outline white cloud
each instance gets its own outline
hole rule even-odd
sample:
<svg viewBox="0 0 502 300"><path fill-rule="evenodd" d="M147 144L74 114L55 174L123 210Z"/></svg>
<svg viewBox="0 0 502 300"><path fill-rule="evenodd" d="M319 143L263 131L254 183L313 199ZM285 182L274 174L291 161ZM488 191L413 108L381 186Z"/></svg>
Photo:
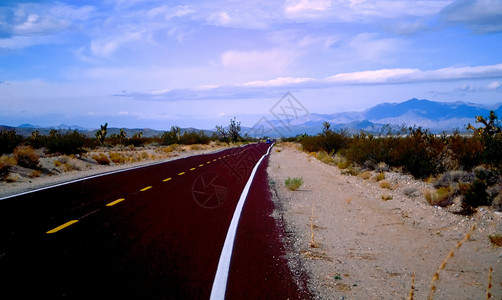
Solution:
<svg viewBox="0 0 502 300"><path fill-rule="evenodd" d="M487 85L487 89L492 90L496 90L501 88L502 86L502 82L494 81Z"/></svg>
<svg viewBox="0 0 502 300"><path fill-rule="evenodd" d="M328 10L331 6L331 0L295 0L291 1L287 1L285 9L286 13L307 13L313 11L324 11Z"/></svg>
<svg viewBox="0 0 502 300"><path fill-rule="evenodd" d="M229 24L231 21L231 19L227 12L217 12L209 15L208 19L208 23L212 25L218 25L220 26Z"/></svg>
<svg viewBox="0 0 502 300"><path fill-rule="evenodd" d="M240 84L215 86L207 86L199 88L187 88L183 89L159 90L148 92L137 92L121 94L116 96L130 97L140 100L173 101L203 100L214 99L242 99L276 97L288 89L299 89L304 90L330 88L337 86L364 85L413 84L428 82L434 83L436 82L486 79L502 77L502 64L484 66L468 67L452 67L434 70L423 70L411 68L400 68L344 73L340 73L324 78L292 77L279 77L271 80L251 81ZM499 89L502 83L496 81L489 84L484 90L492 89ZM463 87L463 90L474 90L470 87Z"/></svg>
<svg viewBox="0 0 502 300"><path fill-rule="evenodd" d="M303 83L312 82L316 80L313 78L304 78L284 77L280 77L275 79L266 81L253 81L244 83L243 86L256 87L277 87L291 85Z"/></svg>
<svg viewBox="0 0 502 300"><path fill-rule="evenodd" d="M421 72L420 70L416 69L382 69L380 70L345 73L337 74L326 78L326 81L331 83L346 84L375 84L390 83L397 82L410 75L414 75Z"/></svg>
<svg viewBox="0 0 502 300"><path fill-rule="evenodd" d="M118 50L118 49L126 44L133 42L140 41L144 39L144 32L130 32L128 33L124 33L118 36L109 37L105 39L99 39L91 41L90 49L95 56L109 57Z"/></svg>

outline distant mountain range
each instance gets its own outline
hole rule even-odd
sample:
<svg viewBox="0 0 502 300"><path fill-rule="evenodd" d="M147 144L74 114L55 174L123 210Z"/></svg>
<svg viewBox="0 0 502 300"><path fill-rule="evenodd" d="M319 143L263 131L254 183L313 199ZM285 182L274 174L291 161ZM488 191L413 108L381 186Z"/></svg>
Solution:
<svg viewBox="0 0 502 300"><path fill-rule="evenodd" d="M384 127L389 125L396 129L403 126L407 127L414 126L426 128L435 133L456 130L465 131L468 123L475 125L475 117L481 115L487 117L492 109L498 116L502 117L502 103L489 107L473 103L459 102L437 102L424 99L419 100L414 98L400 103L383 103L360 112L347 112L327 114L310 113L304 116L290 119L287 125L282 121L264 119L252 127L242 127L243 134L247 133L251 136L257 136L266 135L270 137L291 136L306 133L311 135L321 132L323 127L323 122L329 122L333 129L346 129L353 134L362 130L375 133L380 132ZM0 130L13 130L24 136L30 136L33 131L37 130L43 135L47 135L51 129L64 130L76 130L89 136L95 136L96 129L88 129L73 125L60 125L55 127L47 128L29 124L23 124L17 127L0 126ZM124 129L129 137L141 131L145 137L157 136L162 135L163 131L145 128L141 129ZM108 135L120 133L120 128L108 128ZM199 131L199 129L191 128L183 128L181 132L194 130ZM203 130L208 135L212 135L213 131Z"/></svg>
<svg viewBox="0 0 502 300"><path fill-rule="evenodd" d="M283 136L293 136L304 133L311 134L315 134L321 132L323 127L322 123L326 121L330 123L334 129L346 129L352 133L356 133L362 130L375 133L380 131L385 125L391 125L394 130L403 126L407 127L414 126L430 129L431 132L438 133L455 130L466 131L466 125L470 123L475 126L476 116L488 116L492 109L497 115L502 117L502 104L497 104L492 107L484 106L475 103L457 102L437 102L424 99L419 100L414 98L400 103L386 103L380 104L360 112L346 112L330 114L323 114L311 113L305 116L295 119L290 119L288 126L284 126L283 122L276 120L270 121L271 131Z"/></svg>

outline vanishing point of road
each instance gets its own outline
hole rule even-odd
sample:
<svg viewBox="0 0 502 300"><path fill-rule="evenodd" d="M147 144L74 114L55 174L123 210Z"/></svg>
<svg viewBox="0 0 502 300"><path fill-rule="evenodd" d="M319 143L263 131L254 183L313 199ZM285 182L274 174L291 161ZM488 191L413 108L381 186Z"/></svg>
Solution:
<svg viewBox="0 0 502 300"><path fill-rule="evenodd" d="M91 299L113 298L140 299L303 299L311 297L294 277L287 265L280 227L271 215L274 208L270 195L266 171L271 145L260 143L150 165L81 179L69 183L0 199L0 299L48 298Z"/></svg>

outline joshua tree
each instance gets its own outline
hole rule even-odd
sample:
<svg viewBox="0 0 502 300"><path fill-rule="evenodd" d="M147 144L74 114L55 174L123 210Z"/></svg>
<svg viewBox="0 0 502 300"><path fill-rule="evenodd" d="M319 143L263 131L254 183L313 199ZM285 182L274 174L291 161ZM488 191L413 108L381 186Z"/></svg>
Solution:
<svg viewBox="0 0 502 300"><path fill-rule="evenodd" d="M96 132L96 137L101 144L105 144L104 143L107 133L107 128L108 124L106 122L105 124L100 126L102 128Z"/></svg>

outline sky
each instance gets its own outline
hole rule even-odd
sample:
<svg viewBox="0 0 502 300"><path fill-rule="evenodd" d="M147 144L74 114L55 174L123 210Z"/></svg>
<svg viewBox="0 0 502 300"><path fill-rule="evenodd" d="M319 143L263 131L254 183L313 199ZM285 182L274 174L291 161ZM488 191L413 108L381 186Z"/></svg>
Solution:
<svg viewBox="0 0 502 300"><path fill-rule="evenodd" d="M174 126L214 129L215 125L227 125L233 116L250 128L262 118L274 119L273 107L286 95L291 95L307 112L328 113L364 110L383 102L401 102L414 98L445 102L461 101L489 105L502 102L502 1L400 0L373 1L369 0L226 0L205 1L199 0L173 1L141 0L65 1L19 1L3 0L0 5L0 124L14 126L27 123L42 126L68 125L97 128L106 122L112 127L167 129Z"/></svg>

